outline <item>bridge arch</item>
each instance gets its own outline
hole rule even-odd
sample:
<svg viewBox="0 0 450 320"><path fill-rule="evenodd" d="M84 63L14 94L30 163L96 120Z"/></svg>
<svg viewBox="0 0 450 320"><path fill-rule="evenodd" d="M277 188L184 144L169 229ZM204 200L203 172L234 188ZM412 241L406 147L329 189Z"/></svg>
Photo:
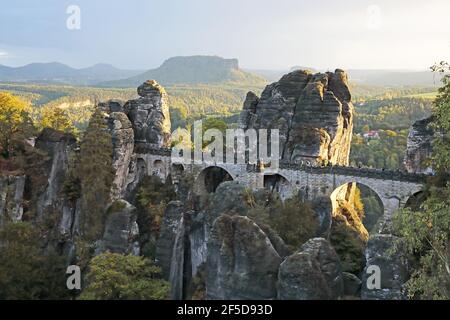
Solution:
<svg viewBox="0 0 450 320"><path fill-rule="evenodd" d="M293 193L293 188L289 180L284 176L278 173L274 173L272 174L265 174L263 178L263 182L264 188L272 192L277 192L280 196L280 198L284 200L289 198L292 197Z"/></svg>
<svg viewBox="0 0 450 320"><path fill-rule="evenodd" d="M154 160L152 166L152 175L156 175L157 176L163 181L165 181L166 177L166 169L165 164L162 160L158 159L156 160Z"/></svg>
<svg viewBox="0 0 450 320"><path fill-rule="evenodd" d="M425 191L418 191L413 194L406 199L404 207L406 208L410 208L414 210L418 210L419 209L421 204L426 200L426 197L427 195Z"/></svg>
<svg viewBox="0 0 450 320"><path fill-rule="evenodd" d="M130 171L135 173L136 175L137 176L141 178L149 174L148 169L147 163L145 159L146 158L138 157L135 162L131 162L130 165Z"/></svg>
<svg viewBox="0 0 450 320"><path fill-rule="evenodd" d="M369 233L376 232L378 224L376 223L384 216L385 208L385 203L379 194L368 185L357 182L348 182L334 189L330 196L332 207L332 215L335 216L342 207L349 206L353 207L355 213L360 214L361 222Z"/></svg>
<svg viewBox="0 0 450 320"><path fill-rule="evenodd" d="M180 163L172 163L170 167L170 172L173 178L174 177L181 177L184 173L186 169L184 165Z"/></svg>
<svg viewBox="0 0 450 320"><path fill-rule="evenodd" d="M197 177L194 185L194 189L197 194L208 193L214 193L219 185L223 182L228 181L233 181L234 179L229 171L219 166L210 166L205 168L201 171Z"/></svg>

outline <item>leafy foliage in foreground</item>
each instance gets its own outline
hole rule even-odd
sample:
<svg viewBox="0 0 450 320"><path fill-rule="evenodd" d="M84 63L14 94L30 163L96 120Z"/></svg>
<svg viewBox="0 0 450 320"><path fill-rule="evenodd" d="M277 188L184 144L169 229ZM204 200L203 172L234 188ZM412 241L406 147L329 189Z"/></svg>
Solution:
<svg viewBox="0 0 450 320"><path fill-rule="evenodd" d="M4 92L0 92L0 151L5 158L9 157L11 151L13 138L17 138L21 139L26 138L32 133L34 129L29 113L31 109L30 105L21 99L9 93Z"/></svg>
<svg viewBox="0 0 450 320"><path fill-rule="evenodd" d="M79 299L88 300L116 300L120 299L127 300L160 300L168 298L169 288L169 284L160 278L160 268L155 266L150 260L143 257L128 255L124 255L107 252L94 257L89 264L89 271L87 275L87 285Z"/></svg>
<svg viewBox="0 0 450 320"><path fill-rule="evenodd" d="M17 222L15 223L8 223L1 228L0 235L0 280L0 299L7 299L11 300L22 299L64 299L70 297L69 292L66 288L65 283L65 263L63 257L59 256L55 253L51 252L44 254L40 246L40 236L38 230L30 224L25 222Z"/></svg>
<svg viewBox="0 0 450 320"><path fill-rule="evenodd" d="M395 229L404 240L408 252L416 258L413 275L408 282L409 297L413 298L434 299L450 299L450 253L449 246L450 224L450 186L448 185L444 188L431 187L430 195L418 211L407 208L402 210L395 216L394 223Z"/></svg>
<svg viewBox="0 0 450 320"><path fill-rule="evenodd" d="M439 89L439 94L435 102L433 113L435 119L433 125L437 135L433 145L432 164L437 173L436 177L429 182L428 190L424 191L429 195L419 209L411 209L407 208L399 211L394 218L394 227L397 233L402 236L409 254L416 258L412 276L407 284L410 298L433 299L450 299L450 250L449 246L450 228L450 184L449 180L450 166L450 78L447 74L443 79L443 87ZM444 62L433 67L434 70L442 72L450 70L450 66Z"/></svg>
<svg viewBox="0 0 450 320"><path fill-rule="evenodd" d="M253 195L249 194L247 203L251 206L248 216L258 222L269 226L274 229L287 245L293 249L297 249L309 239L313 237L318 227L318 220L316 215L309 204L302 202L296 198L288 199L284 202L277 198L272 197L269 195L265 202L255 198Z"/></svg>

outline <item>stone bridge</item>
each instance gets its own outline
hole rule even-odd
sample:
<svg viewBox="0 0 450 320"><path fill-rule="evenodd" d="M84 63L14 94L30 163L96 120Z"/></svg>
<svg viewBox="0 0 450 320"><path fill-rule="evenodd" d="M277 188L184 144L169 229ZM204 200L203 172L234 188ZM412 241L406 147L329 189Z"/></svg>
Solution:
<svg viewBox="0 0 450 320"><path fill-rule="evenodd" d="M259 168L255 165L245 164L230 164L226 163L216 164L190 164L172 163L170 149L139 150L136 155L136 163L140 164L141 174L152 175L157 175L164 181L170 174L173 183L177 184L181 175L187 171L195 177L194 191L198 193L207 192L213 192L221 182L229 180L237 181L252 189L267 188L273 189L279 192L282 198L287 198L293 195L301 193L308 199L312 199L323 196L330 197L334 207L336 194L341 187L351 183L356 183L364 185L374 191L383 205L385 218L391 217L394 211L403 207L411 197L417 195L423 188L427 175L377 169L360 168L337 166L328 166L324 167L310 166L281 162L277 170Z"/></svg>

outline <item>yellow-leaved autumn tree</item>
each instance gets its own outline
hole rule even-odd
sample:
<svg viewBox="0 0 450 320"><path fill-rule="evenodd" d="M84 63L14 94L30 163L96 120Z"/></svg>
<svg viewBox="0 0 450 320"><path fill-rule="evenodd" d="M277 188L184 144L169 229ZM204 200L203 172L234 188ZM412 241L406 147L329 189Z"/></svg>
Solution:
<svg viewBox="0 0 450 320"><path fill-rule="evenodd" d="M30 105L26 102L15 96L7 92L0 92L0 151L5 158L9 157L12 145L12 139L16 137L25 138L30 134L33 128L32 121L29 114L31 110Z"/></svg>
<svg viewBox="0 0 450 320"><path fill-rule="evenodd" d="M41 117L40 121L39 126L43 128L51 128L63 132L74 132L74 128L68 114L64 109L57 107L44 107L41 112Z"/></svg>

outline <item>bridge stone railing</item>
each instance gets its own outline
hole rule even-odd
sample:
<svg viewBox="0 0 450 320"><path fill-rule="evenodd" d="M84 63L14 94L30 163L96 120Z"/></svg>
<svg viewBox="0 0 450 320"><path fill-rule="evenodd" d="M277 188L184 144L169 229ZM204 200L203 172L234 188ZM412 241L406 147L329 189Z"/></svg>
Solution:
<svg viewBox="0 0 450 320"><path fill-rule="evenodd" d="M367 168L361 168L342 166L324 166L320 167L316 166L310 166L294 163L280 162L280 168L285 169L305 171L315 174L334 174L341 175L362 177L386 180L392 180L410 182L425 183L429 176L425 174L421 174L409 173L405 171L395 170L391 170Z"/></svg>
<svg viewBox="0 0 450 320"><path fill-rule="evenodd" d="M360 167L355 167L331 165L327 166L312 166L302 163L296 163L281 161L280 164L280 169L284 169L309 172L313 174L331 174L351 176L371 178L385 180L390 180L410 182L421 183L425 183L427 179L430 175L425 174L409 173L405 171L395 170L379 169ZM167 157L171 156L171 148L161 148L138 145L135 146L135 153L142 154L149 154ZM255 165L247 165L247 172L259 172L260 169Z"/></svg>

